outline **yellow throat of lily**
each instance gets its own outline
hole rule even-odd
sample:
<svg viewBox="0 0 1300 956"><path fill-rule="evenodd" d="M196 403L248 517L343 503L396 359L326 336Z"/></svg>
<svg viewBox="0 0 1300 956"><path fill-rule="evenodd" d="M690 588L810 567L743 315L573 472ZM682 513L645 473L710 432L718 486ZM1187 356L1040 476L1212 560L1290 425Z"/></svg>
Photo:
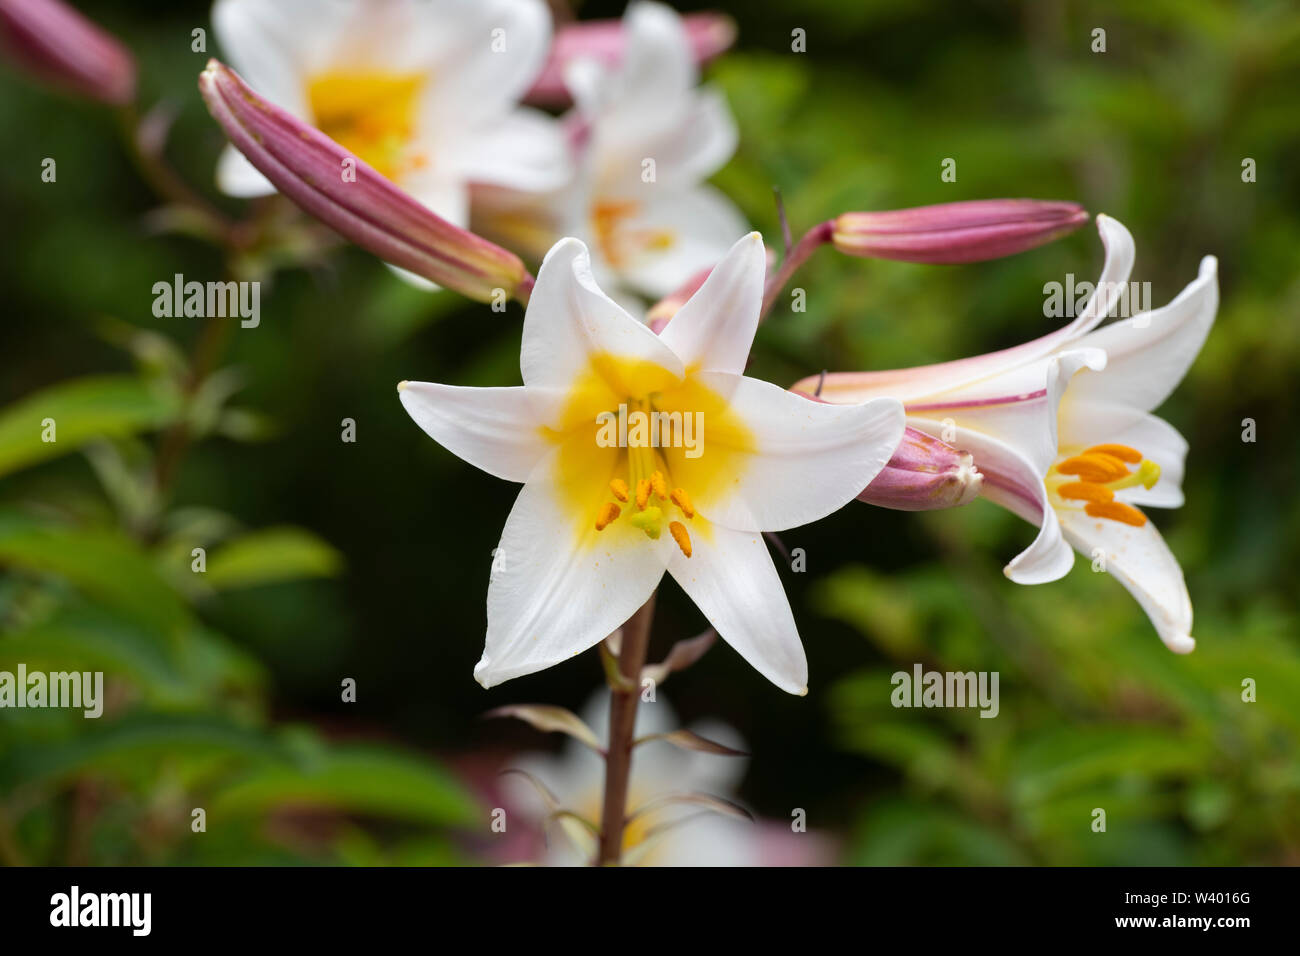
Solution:
<svg viewBox="0 0 1300 956"><path fill-rule="evenodd" d="M417 104L426 78L418 74L394 74L379 72L328 71L312 77L307 86L307 98L315 124L324 133L387 178L393 180L428 164L428 155L410 148L416 129Z"/></svg>

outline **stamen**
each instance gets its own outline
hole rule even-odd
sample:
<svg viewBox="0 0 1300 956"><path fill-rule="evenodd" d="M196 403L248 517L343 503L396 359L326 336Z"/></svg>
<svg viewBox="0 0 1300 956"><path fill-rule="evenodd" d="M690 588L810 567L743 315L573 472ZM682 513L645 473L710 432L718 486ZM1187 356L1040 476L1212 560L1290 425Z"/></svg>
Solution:
<svg viewBox="0 0 1300 956"><path fill-rule="evenodd" d="M671 499L688 519L694 517L695 511L691 500L688 494L684 489L679 487L674 489L671 493Z"/></svg>
<svg viewBox="0 0 1300 956"><path fill-rule="evenodd" d="M657 540L661 533L662 512L660 508L652 506L629 516L630 523L644 532L652 539Z"/></svg>
<svg viewBox="0 0 1300 956"><path fill-rule="evenodd" d="M1129 473L1128 468L1122 460L1108 454L1094 452L1072 457L1058 464L1055 468L1059 473L1078 476L1083 481L1104 484L1126 477Z"/></svg>
<svg viewBox="0 0 1300 956"><path fill-rule="evenodd" d="M669 525L669 530L671 535L684 555L689 559L692 555L692 543L686 528L681 522L673 521Z"/></svg>
<svg viewBox="0 0 1300 956"><path fill-rule="evenodd" d="M669 497L665 479L661 471L656 470L651 475L649 480L652 488L656 496L661 500L665 500Z"/></svg>
<svg viewBox="0 0 1300 956"><path fill-rule="evenodd" d="M1085 512L1090 516L1115 520L1136 527L1143 527L1147 521L1146 516L1136 508L1118 501L1111 501L1107 502L1090 502L1085 507Z"/></svg>
<svg viewBox="0 0 1300 956"><path fill-rule="evenodd" d="M1141 452L1129 446L1112 443L1094 445L1086 450L1084 454L1098 453L1108 455L1130 464L1135 464L1141 461L1143 457Z"/></svg>
<svg viewBox="0 0 1300 956"><path fill-rule="evenodd" d="M1106 486L1089 482L1069 482L1060 486L1056 490L1061 497L1074 500L1081 500L1100 503L1108 502L1114 499L1114 492Z"/></svg>
<svg viewBox="0 0 1300 956"><path fill-rule="evenodd" d="M645 511L651 490L651 481L648 479L641 479L637 481L636 502L638 509Z"/></svg>
<svg viewBox="0 0 1300 956"><path fill-rule="evenodd" d="M605 502L599 510L595 524L596 531L601 531L620 516L621 510L618 505L611 502Z"/></svg>
<svg viewBox="0 0 1300 956"><path fill-rule="evenodd" d="M622 479L616 478L610 481L609 487L615 498L622 502L627 502L629 499L629 489L627 483Z"/></svg>

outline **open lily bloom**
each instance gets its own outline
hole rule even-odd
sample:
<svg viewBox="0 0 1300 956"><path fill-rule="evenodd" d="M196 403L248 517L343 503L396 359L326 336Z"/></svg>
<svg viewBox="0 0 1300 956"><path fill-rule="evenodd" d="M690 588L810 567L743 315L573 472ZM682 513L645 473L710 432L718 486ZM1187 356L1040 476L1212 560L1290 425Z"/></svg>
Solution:
<svg viewBox="0 0 1300 956"><path fill-rule="evenodd" d="M795 527L825 516L853 499L889 460L904 430L902 405L890 397L852 406L819 404L742 374L756 329L764 284L765 250L758 233L739 241L659 336L602 292L593 278L588 250L579 239L563 239L545 257L525 313L521 352L522 387L472 388L414 382L399 385L402 403L417 423L445 448L492 475L525 484L506 523L489 589L486 648L474 674L485 687L554 665L596 644L626 621L648 599L667 570L707 616L723 639L779 687L796 694L806 692L807 666L793 617L761 532Z"/></svg>
<svg viewBox="0 0 1300 956"><path fill-rule="evenodd" d="M1166 306L1096 328L1128 294L1135 247L1129 231L1113 218L1098 216L1098 225L1107 254L1101 278L1082 312L1066 327L1023 345L973 358L899 371L829 374L822 385L820 398L833 402L858 402L887 394L905 402L909 425L971 452L984 479L982 494L1041 527L1035 542L1006 566L1007 576L1028 585L1060 579L1073 567L1073 548L1092 558L1099 557L1144 608L1166 646L1179 653L1192 651L1192 608L1179 564L1139 506L1178 507L1182 502L1181 480L1187 443L1171 425L1150 413L1174 390L1197 355L1215 318L1218 300L1216 259L1204 257L1197 278ZM815 391L817 377L796 384L795 390Z"/></svg>
<svg viewBox="0 0 1300 956"><path fill-rule="evenodd" d="M538 256L559 236L583 237L591 247L595 277L608 291L623 290L657 299L673 291L696 272L713 267L748 226L732 202L704 182L731 158L737 143L736 125L720 92L698 86L698 70L683 20L662 3L638 2L629 6L624 18L626 53L615 68L592 57L570 62L564 73L577 105L565 121L575 140L577 175L565 189L545 193L484 190L485 231L497 235L512 248L526 248Z"/></svg>
<svg viewBox="0 0 1300 956"><path fill-rule="evenodd" d="M527 189L549 189L566 182L570 174L568 145L557 123L540 112L517 106L544 63L551 35L550 11L541 0L217 0L213 10L214 28L232 63L258 93L327 135L445 219L460 227L468 224L470 181ZM218 164L218 185L231 195L254 196L274 192L274 187L231 146Z"/></svg>
<svg viewBox="0 0 1300 956"><path fill-rule="evenodd" d="M625 862L641 866L730 866L823 865L833 862L833 848L819 833L792 834L790 826L772 821L750 821L731 816L702 812L699 805L671 802L673 794L705 794L733 802L748 761L744 756L723 756L680 749L665 741L651 741L637 747L629 778L628 819L622 851ZM524 771L550 791L561 807L597 823L602 809L605 763L599 755L583 744L569 739L558 754L525 754L509 763L511 768ZM595 857L595 836L584 827L550 825L544 863L548 865L586 865ZM672 708L659 691L656 700L638 706L634 738L670 733L680 728ZM511 807L543 824L546 808L532 786L519 776L510 776L507 792ZM703 737L737 750L745 745L734 729L714 720L694 725L691 729ZM609 723L609 693L597 693L583 710L582 720L600 736Z"/></svg>

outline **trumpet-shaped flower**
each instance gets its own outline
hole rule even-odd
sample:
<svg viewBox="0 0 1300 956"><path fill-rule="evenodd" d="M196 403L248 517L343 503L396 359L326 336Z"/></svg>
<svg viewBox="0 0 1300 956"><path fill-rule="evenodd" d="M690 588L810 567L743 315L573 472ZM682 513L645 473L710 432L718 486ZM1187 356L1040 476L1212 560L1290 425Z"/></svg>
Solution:
<svg viewBox="0 0 1300 956"><path fill-rule="evenodd" d="M229 59L259 94L317 129L451 223L464 227L469 221L469 183L474 182L529 189L552 188L566 181L570 173L567 143L557 124L542 113L517 106L544 63L551 34L549 10L541 0L217 0L213 12L214 27ZM274 186L235 149L229 148L218 165L218 184L231 195L252 196L274 192Z"/></svg>
<svg viewBox="0 0 1300 956"><path fill-rule="evenodd" d="M697 271L713 267L747 226L732 202L703 182L728 161L736 148L737 130L723 96L715 90L697 87L698 70L683 19L663 4L637 1L624 16L624 54L614 68L593 56L570 61L564 73L577 105L566 119L577 153L575 178L563 189L548 192L476 190L476 209L485 209L483 230L539 256L560 235L584 238L591 248L594 274L603 287L658 298L673 291Z"/></svg>
<svg viewBox="0 0 1300 956"><path fill-rule="evenodd" d="M1181 654L1192 651L1192 609L1180 567L1156 529L1137 506L1178 507L1182 502L1181 480L1188 443L1171 425L1150 413L1171 393L1197 355L1214 320L1218 302L1216 259L1204 257L1197 277L1169 305L1096 328L1128 295L1134 248L1132 236L1118 221L1099 215L1098 225L1107 254L1101 278L1082 312L1068 325L1035 341L979 357L900 371L829 374L821 384L821 398L834 402L859 402L886 394L904 401L910 426L970 452L983 479L983 495L1041 527L1035 541L1005 567L1007 576L1022 584L1056 581L1073 567L1073 548L1101 562L1138 600L1168 648ZM820 379L812 377L794 386L798 390L814 391Z"/></svg>
<svg viewBox="0 0 1300 956"><path fill-rule="evenodd" d="M647 600L667 570L725 639L759 671L787 692L806 692L807 666L791 610L760 532L790 528L824 517L855 497L889 460L904 430L902 406L890 397L852 406L819 404L742 374L758 322L766 263L762 239L754 232L738 242L659 336L603 294L593 277L588 249L577 239L563 239L545 257L527 308L521 347L522 388L472 388L414 382L399 385L401 401L417 423L444 447L494 476L524 484L503 531L489 590L486 648L474 674L485 687L551 666L591 647L622 624Z"/></svg>

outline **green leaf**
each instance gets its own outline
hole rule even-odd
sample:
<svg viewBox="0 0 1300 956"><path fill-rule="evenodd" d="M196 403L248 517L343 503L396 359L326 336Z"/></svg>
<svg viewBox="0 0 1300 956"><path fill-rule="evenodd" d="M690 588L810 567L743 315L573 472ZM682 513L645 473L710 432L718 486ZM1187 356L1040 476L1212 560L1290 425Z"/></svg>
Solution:
<svg viewBox="0 0 1300 956"><path fill-rule="evenodd" d="M261 811L274 806L293 804L397 818L423 824L466 825L478 819L480 811L471 795L448 773L429 760L373 745L350 745L330 750L299 762L297 766L272 766L255 770L216 794L209 817Z"/></svg>
<svg viewBox="0 0 1300 956"><path fill-rule="evenodd" d="M204 581L212 588L220 590L248 587L312 577L332 577L339 573L343 565L342 556L334 548L317 536L303 529L285 526L261 530L243 535L228 542L209 557Z"/></svg>
<svg viewBox="0 0 1300 956"><path fill-rule="evenodd" d="M155 430L177 417L180 405L178 396L129 376L102 376L79 379L46 388L0 411L0 475L73 451L95 438L119 438L143 431ZM53 421L53 441L42 440L47 418Z"/></svg>
<svg viewBox="0 0 1300 956"><path fill-rule="evenodd" d="M105 529L75 528L36 521L11 511L0 513L0 566L16 567L31 572L56 575L106 605L164 635L175 636L192 622L190 612L179 596L159 574L152 560L130 539L118 532Z"/></svg>
<svg viewBox="0 0 1300 956"><path fill-rule="evenodd" d="M281 744L258 729L215 716L144 712L133 714L113 722L86 721L93 728L73 738L59 741L18 741L0 760L0 783L5 791L19 784L54 784L94 769L122 773L145 766L155 778L160 759L197 760L232 758L265 762L284 758L286 751Z"/></svg>

